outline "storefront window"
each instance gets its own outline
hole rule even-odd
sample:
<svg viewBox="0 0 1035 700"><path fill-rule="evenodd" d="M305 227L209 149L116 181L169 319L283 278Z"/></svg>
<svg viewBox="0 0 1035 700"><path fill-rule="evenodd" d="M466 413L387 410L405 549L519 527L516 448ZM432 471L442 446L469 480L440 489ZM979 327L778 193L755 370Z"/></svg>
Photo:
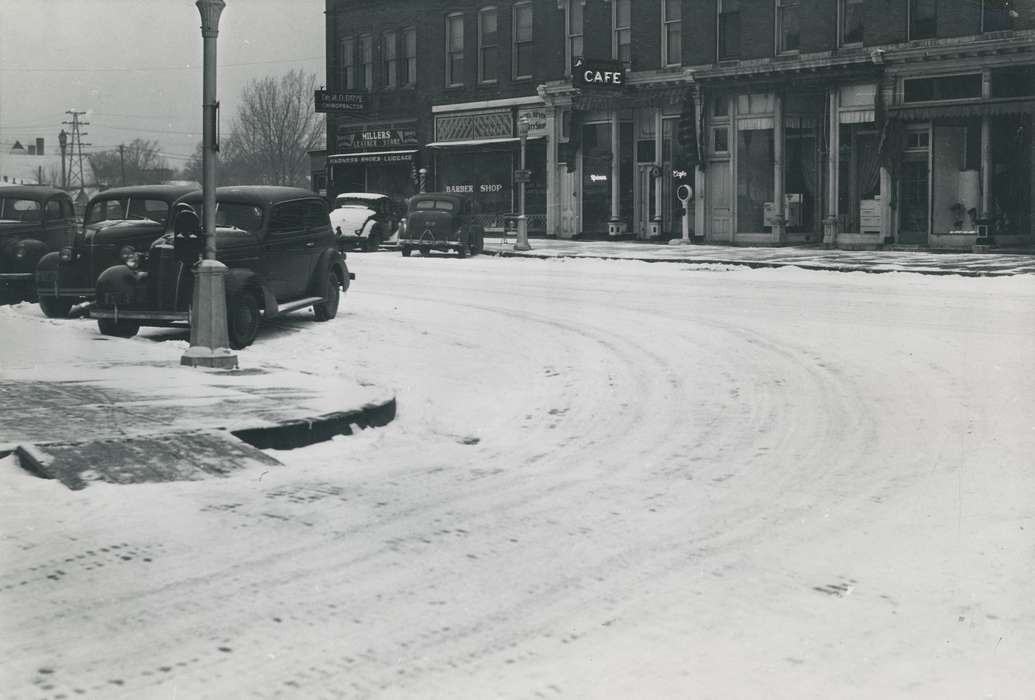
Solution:
<svg viewBox="0 0 1035 700"><path fill-rule="evenodd" d="M476 149L443 149L435 157L436 177L436 190L465 195L474 200L476 215L502 215L512 211L515 204L512 200L512 172L516 166L516 153L510 150L503 151Z"/></svg>
<svg viewBox="0 0 1035 700"><path fill-rule="evenodd" d="M992 165L991 202L988 209L992 219L992 236L1010 235L1032 235L1032 201L1033 137L1033 117L1029 115L1011 115L993 118L991 132L991 161Z"/></svg>
<svg viewBox="0 0 1035 700"><path fill-rule="evenodd" d="M822 127L825 122L825 98L822 94L792 93L787 96L784 121L784 139L785 143L784 164L785 215L787 219L786 230L790 232L815 232L819 230L818 220L824 171L822 152L826 150L820 142L824 134Z"/></svg>
<svg viewBox="0 0 1035 700"><path fill-rule="evenodd" d="M932 229L934 233L943 233L954 230L976 230L977 218L980 208L980 120L969 120L961 123L936 124L933 129L932 196Z"/></svg>
<svg viewBox="0 0 1035 700"><path fill-rule="evenodd" d="M738 129L737 174L737 231L741 233L760 233L766 230L764 219L765 203L773 201L774 191L774 138L772 128L763 129Z"/></svg>

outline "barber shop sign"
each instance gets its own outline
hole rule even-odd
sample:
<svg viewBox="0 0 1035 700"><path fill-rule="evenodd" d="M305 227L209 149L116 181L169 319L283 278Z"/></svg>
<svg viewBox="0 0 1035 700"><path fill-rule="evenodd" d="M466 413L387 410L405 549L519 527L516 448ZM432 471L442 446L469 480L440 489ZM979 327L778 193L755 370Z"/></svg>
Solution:
<svg viewBox="0 0 1035 700"><path fill-rule="evenodd" d="M572 72L573 86L577 88L599 88L620 90L624 87L625 75L625 66L621 61L587 60L579 56L575 61Z"/></svg>

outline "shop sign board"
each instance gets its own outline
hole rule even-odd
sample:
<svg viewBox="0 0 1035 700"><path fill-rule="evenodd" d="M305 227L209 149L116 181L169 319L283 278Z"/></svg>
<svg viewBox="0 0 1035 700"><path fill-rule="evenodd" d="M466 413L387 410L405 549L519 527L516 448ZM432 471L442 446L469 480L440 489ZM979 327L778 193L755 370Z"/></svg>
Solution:
<svg viewBox="0 0 1035 700"><path fill-rule="evenodd" d="M367 113L369 106L369 94L362 92L333 92L325 90L315 90L315 112L320 113Z"/></svg>
<svg viewBox="0 0 1035 700"><path fill-rule="evenodd" d="M540 106L536 107L519 108L518 117L519 123L522 118L527 119L528 128L527 137L531 139L548 137L547 128L548 121L547 112L545 107Z"/></svg>
<svg viewBox="0 0 1035 700"><path fill-rule="evenodd" d="M343 125L339 124L336 142L338 151L382 150L387 148L416 146L420 145L417 136L416 127L397 124L367 125L359 127L352 125Z"/></svg>
<svg viewBox="0 0 1035 700"><path fill-rule="evenodd" d="M328 164L333 165L376 164L407 163L412 163L414 156L414 151L406 150L397 152L367 153L361 152L345 154L336 154L328 157Z"/></svg>
<svg viewBox="0 0 1035 700"><path fill-rule="evenodd" d="M625 66L623 62L611 60L593 60L576 57L572 72L573 86L577 88L594 88L620 91L625 88Z"/></svg>
<svg viewBox="0 0 1035 700"><path fill-rule="evenodd" d="M513 112L509 109L501 110L487 110L436 115L435 120L435 141L473 140L506 137L513 137Z"/></svg>
<svg viewBox="0 0 1035 700"><path fill-rule="evenodd" d="M518 169L514 171L514 183L527 183L531 181L532 171L527 169Z"/></svg>

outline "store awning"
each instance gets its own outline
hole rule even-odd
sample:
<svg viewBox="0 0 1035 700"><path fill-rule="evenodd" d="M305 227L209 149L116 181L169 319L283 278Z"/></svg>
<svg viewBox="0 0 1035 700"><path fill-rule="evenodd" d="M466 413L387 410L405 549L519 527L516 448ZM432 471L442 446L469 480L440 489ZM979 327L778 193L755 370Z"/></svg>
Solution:
<svg viewBox="0 0 1035 700"><path fill-rule="evenodd" d="M955 119L973 117L1010 115L1015 114L1035 114L1035 98L1022 98L1018 99L1007 99L947 105L909 106L888 107L887 114L889 118L903 121L953 118Z"/></svg>
<svg viewBox="0 0 1035 700"><path fill-rule="evenodd" d="M397 150L370 152L357 152L331 155L327 157L327 165L358 164L369 164L411 162L417 152L416 148L411 150Z"/></svg>
<svg viewBox="0 0 1035 700"><path fill-rule="evenodd" d="M466 140L448 141L433 142L425 145L428 148L468 147L507 144L516 144L521 140L517 137L505 137L501 138L477 139ZM532 140L545 138L544 135L539 134L534 136L528 136L526 140Z"/></svg>

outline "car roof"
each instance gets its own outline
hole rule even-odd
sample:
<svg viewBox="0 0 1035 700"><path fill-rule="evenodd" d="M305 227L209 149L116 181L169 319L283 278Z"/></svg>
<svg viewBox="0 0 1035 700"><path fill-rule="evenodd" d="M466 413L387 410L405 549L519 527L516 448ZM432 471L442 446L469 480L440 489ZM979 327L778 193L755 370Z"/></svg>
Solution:
<svg viewBox="0 0 1035 700"><path fill-rule="evenodd" d="M121 186L104 190L91 197L90 201L109 198L115 198L125 196L173 200L185 194L199 189L193 185L137 185L133 186Z"/></svg>
<svg viewBox="0 0 1035 700"><path fill-rule="evenodd" d="M412 196L409 201L420 201L429 199L434 200L449 200L455 202L463 201L464 197L456 194L448 193L421 193Z"/></svg>
<svg viewBox="0 0 1035 700"><path fill-rule="evenodd" d="M0 196L11 197L22 197L30 199L40 199L49 198L54 196L61 195L71 198L66 191L54 187L42 185L4 185L0 184Z"/></svg>
<svg viewBox="0 0 1035 700"><path fill-rule="evenodd" d="M266 186L229 186L216 188L216 195L217 201L231 201L250 204L263 205L302 199L311 199L326 202L323 198L311 191L303 188L280 186ZM195 190L183 198L192 201L201 201L203 194L201 190Z"/></svg>
<svg viewBox="0 0 1035 700"><path fill-rule="evenodd" d="M336 200L343 198L362 200L371 200L371 201L390 198L385 194L361 192L347 192L345 193L340 193L336 196Z"/></svg>

